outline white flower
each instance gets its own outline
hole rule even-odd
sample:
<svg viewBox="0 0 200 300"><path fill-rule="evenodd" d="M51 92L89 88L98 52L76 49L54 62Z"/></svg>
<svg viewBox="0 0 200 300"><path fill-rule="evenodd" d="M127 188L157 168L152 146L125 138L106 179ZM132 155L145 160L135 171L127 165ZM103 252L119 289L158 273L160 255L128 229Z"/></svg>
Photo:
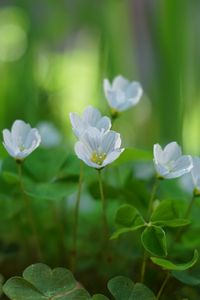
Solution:
<svg viewBox="0 0 200 300"><path fill-rule="evenodd" d="M75 151L79 159L83 160L88 166L93 167L97 169L100 169L111 163L118 158L124 149L120 148L121 146L121 141L120 134L114 131L108 131L106 132L93 127L89 127L84 133L79 141L75 145Z"/></svg>
<svg viewBox="0 0 200 300"><path fill-rule="evenodd" d="M124 78L124 77L120 75L116 77L115 77L111 85L108 79L104 79L103 85L104 89L105 96L111 108L119 112L126 110L131 107L136 105L139 101L143 93L142 87L141 87L140 83L135 81L131 82Z"/></svg>
<svg viewBox="0 0 200 300"><path fill-rule="evenodd" d="M22 160L26 157L38 147L41 141L41 138L37 129L35 128L31 128L31 126L23 121L19 120L16 120L13 124L11 130L5 129L3 131L3 140L4 138L3 144L8 153L13 157L18 160Z"/></svg>
<svg viewBox="0 0 200 300"><path fill-rule="evenodd" d="M193 167L191 171L191 174L194 186L194 191L195 189L196 193L200 194L200 158L198 157L192 157L193 165Z"/></svg>
<svg viewBox="0 0 200 300"><path fill-rule="evenodd" d="M155 144L154 147L154 162L158 177L163 178L167 178L167 179L179 177L191 171L192 167L193 167L192 160L191 156L187 155L182 155L182 152L180 146L175 142L171 142L162 150L161 146L159 144Z"/></svg>
<svg viewBox="0 0 200 300"><path fill-rule="evenodd" d="M102 117L100 112L96 109L91 106L88 106L84 111L82 115L83 116L79 116L77 113L70 113L69 115L73 130L75 135L79 138L84 132L86 130L90 127L96 127L96 128L101 130L102 129L106 131L110 129L111 127L111 122L110 118L106 117L107 116Z"/></svg>

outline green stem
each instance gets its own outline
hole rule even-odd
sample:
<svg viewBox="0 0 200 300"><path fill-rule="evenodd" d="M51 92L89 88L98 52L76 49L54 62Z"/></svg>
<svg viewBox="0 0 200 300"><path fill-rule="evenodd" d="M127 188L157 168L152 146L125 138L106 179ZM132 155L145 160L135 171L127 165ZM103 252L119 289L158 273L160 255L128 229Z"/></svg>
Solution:
<svg viewBox="0 0 200 300"><path fill-rule="evenodd" d="M102 207L102 221L103 225L104 235L105 240L107 240L108 234L108 227L106 213L106 205L104 193L103 188L103 186L101 174L101 170L98 170L99 189L100 191Z"/></svg>
<svg viewBox="0 0 200 300"><path fill-rule="evenodd" d="M81 160L80 165L80 169L79 180L78 189L75 206L74 216L73 233L73 242L72 255L72 259L71 268L73 272L75 272L77 256L77 238L78 228L79 210L80 206L81 194L83 179L83 163Z"/></svg>
<svg viewBox="0 0 200 300"><path fill-rule="evenodd" d="M191 210L195 202L195 197L194 194L190 201L186 210L185 214L184 215L184 219L188 218L191 212Z"/></svg>
<svg viewBox="0 0 200 300"><path fill-rule="evenodd" d="M156 299L159 300L167 283L170 277L170 273L168 272L161 286L159 291L158 292Z"/></svg>
<svg viewBox="0 0 200 300"><path fill-rule="evenodd" d="M185 219L187 219L189 216L191 212L191 210L195 202L195 197L194 194L190 201L183 217ZM174 239L174 242L178 242L180 239L184 231L184 228L180 228L177 232Z"/></svg>
<svg viewBox="0 0 200 300"><path fill-rule="evenodd" d="M42 259L42 253L39 238L35 224L33 216L33 214L29 198L28 198L26 193L25 192L25 191L22 174L22 162L17 161L18 171L20 183L20 187L24 202L24 206L26 210L27 216L28 221L35 241L35 245L37 249L37 255L40 262Z"/></svg>
<svg viewBox="0 0 200 300"><path fill-rule="evenodd" d="M57 205L57 203L55 203L52 201L50 201L51 206L52 210L53 218L55 221L55 227L57 228L57 232L59 241L60 251L60 255L59 253L60 258L64 258L63 259L64 264L66 264L66 258L65 254L66 252L65 237L65 230L64 230L62 222Z"/></svg>
<svg viewBox="0 0 200 300"><path fill-rule="evenodd" d="M142 264L141 271L141 283L145 282L144 281L145 273L146 270L147 256L146 252L144 252Z"/></svg>
<svg viewBox="0 0 200 300"><path fill-rule="evenodd" d="M158 186L159 180L157 177L153 186L149 202L148 210L147 215L147 219L149 222L152 213L153 207L153 201L155 197Z"/></svg>
<svg viewBox="0 0 200 300"><path fill-rule="evenodd" d="M150 198L149 203L147 214L147 221L149 222L150 220L153 208L153 201L155 197L155 196L158 186L159 181L157 177L153 186ZM147 255L145 251L144 252L143 259L141 269L141 282L144 282L145 275L146 269L147 259Z"/></svg>

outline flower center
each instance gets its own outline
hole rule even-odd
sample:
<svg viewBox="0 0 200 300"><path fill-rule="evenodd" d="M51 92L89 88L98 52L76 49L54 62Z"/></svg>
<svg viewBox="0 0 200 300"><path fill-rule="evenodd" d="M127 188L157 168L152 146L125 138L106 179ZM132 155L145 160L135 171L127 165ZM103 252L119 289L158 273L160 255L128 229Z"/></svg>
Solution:
<svg viewBox="0 0 200 300"><path fill-rule="evenodd" d="M92 153L91 160L92 162L98 164L98 165L102 165L102 164L106 157L106 153L97 153L96 151Z"/></svg>
<svg viewBox="0 0 200 300"><path fill-rule="evenodd" d="M25 149L26 148L22 145L20 145L19 148L20 152L24 151Z"/></svg>

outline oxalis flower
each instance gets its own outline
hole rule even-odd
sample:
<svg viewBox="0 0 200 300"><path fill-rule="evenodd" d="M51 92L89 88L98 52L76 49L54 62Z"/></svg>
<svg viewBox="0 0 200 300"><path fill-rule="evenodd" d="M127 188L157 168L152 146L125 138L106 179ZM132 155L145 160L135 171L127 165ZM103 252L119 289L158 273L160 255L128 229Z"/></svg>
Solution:
<svg viewBox="0 0 200 300"><path fill-rule="evenodd" d="M200 196L200 157L195 157L197 156L193 157L192 156L193 167L189 173L183 177L181 182L183 187L188 191L191 192L193 192L195 196Z"/></svg>
<svg viewBox="0 0 200 300"><path fill-rule="evenodd" d="M143 93L142 87L141 87L140 83L135 81L131 82L124 78L124 77L120 75L116 77L115 77L112 83L110 83L108 79L104 79L103 85L105 96L107 100L110 107L116 112L121 112L126 110L131 107L136 105L139 101Z"/></svg>
<svg viewBox="0 0 200 300"><path fill-rule="evenodd" d="M37 129L35 128L31 128L31 126L23 121L19 120L16 120L13 124L11 130L5 129L3 131L3 144L8 153L17 160L22 160L25 158L36 149L39 145L41 141L41 138Z"/></svg>
<svg viewBox="0 0 200 300"><path fill-rule="evenodd" d="M164 151L159 144L155 144L153 149L154 153L154 164L157 172L157 176L160 178L165 178L167 179L179 177L186 173L190 172L193 167L192 159L191 156L187 155L182 155L181 147L175 142L172 142L165 146Z"/></svg>
<svg viewBox="0 0 200 300"><path fill-rule="evenodd" d="M118 158L124 149L120 148L121 146L121 141L120 134L114 131L108 131L106 132L93 127L89 127L84 133L79 141L75 145L75 151L79 159L83 161L89 166L98 169L100 169L111 163Z"/></svg>
<svg viewBox="0 0 200 300"><path fill-rule="evenodd" d="M79 138L84 132L86 130L90 127L95 127L98 129L106 131L110 129L111 127L111 122L110 118L106 117L107 116L102 117L101 113L96 109L91 106L88 106L84 111L82 115L83 116L80 116L76 113L71 113L69 114L74 134Z"/></svg>

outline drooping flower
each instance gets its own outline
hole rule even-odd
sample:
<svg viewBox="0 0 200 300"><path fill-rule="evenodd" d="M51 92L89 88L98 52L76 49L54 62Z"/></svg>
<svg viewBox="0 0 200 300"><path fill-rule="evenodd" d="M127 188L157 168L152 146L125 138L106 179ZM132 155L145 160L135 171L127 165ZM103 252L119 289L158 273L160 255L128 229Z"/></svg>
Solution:
<svg viewBox="0 0 200 300"><path fill-rule="evenodd" d="M120 148L121 146L121 141L120 134L114 131L108 131L106 132L93 127L89 127L83 134L80 139L75 145L75 151L79 159L83 160L88 166L98 169L100 169L111 163L118 158L124 149Z"/></svg>
<svg viewBox="0 0 200 300"><path fill-rule="evenodd" d="M103 85L104 89L105 96L107 100L109 105L113 110L117 112L121 112L126 110L131 107L136 105L139 101L143 93L142 87L141 86L139 82L133 81L131 82L124 78L124 77L120 75L116 77L115 77L112 83L107 79L104 79Z"/></svg>
<svg viewBox="0 0 200 300"><path fill-rule="evenodd" d="M5 129L3 131L3 144L5 148L10 155L17 160L22 160L25 158L36 149L39 145L41 141L41 138L39 133L37 129L35 128L31 128L31 126L27 123L21 120L16 120L13 124L11 130Z"/></svg>
<svg viewBox="0 0 200 300"><path fill-rule="evenodd" d="M73 131L77 138L81 138L80 137L84 132L86 130L90 127L94 127L100 130L108 131L111 127L111 119L106 116L102 116L98 109L93 108L92 106L88 106L84 111L82 115L83 116L80 116L76 113L71 113L69 114L71 123L72 125Z"/></svg>
<svg viewBox="0 0 200 300"><path fill-rule="evenodd" d="M182 155L181 147L175 142L170 142L163 150L159 144L155 144L153 149L154 153L154 164L159 178L165 178L167 179L179 177L186 173L190 172L193 167L192 159L191 156L187 155Z"/></svg>

